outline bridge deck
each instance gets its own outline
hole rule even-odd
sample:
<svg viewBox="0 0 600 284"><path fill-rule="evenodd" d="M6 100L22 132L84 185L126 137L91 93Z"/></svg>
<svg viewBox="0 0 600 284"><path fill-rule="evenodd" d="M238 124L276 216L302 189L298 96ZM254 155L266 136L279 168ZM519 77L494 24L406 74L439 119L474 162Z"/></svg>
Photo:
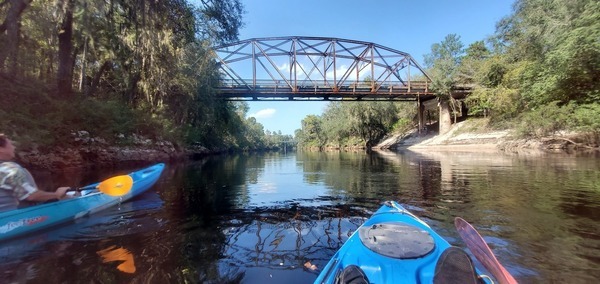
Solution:
<svg viewBox="0 0 600 284"><path fill-rule="evenodd" d="M381 100L404 101L414 101L419 98L422 100L429 100L435 98L434 94L430 91L426 82L413 83L409 86L402 85L401 83L390 85L373 86L363 83L335 87L322 85L289 86L285 84L277 84L270 82L262 82L256 85L235 84L231 81L224 81L217 90L220 97L229 100L289 100L302 101L325 100L359 100L368 101Z"/></svg>

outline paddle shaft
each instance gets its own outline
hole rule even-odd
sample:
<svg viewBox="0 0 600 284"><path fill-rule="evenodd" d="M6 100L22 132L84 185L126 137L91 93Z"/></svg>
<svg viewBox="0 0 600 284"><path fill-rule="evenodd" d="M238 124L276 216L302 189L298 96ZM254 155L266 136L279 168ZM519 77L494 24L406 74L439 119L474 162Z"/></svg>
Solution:
<svg viewBox="0 0 600 284"><path fill-rule="evenodd" d="M76 187L71 187L66 191L75 191L80 192L86 189L95 189L105 194L113 196L121 196L127 194L131 189L133 184L133 180L131 176L127 175L121 175L112 177L101 182L94 186Z"/></svg>
<svg viewBox="0 0 600 284"><path fill-rule="evenodd" d="M455 225L459 234L469 249L473 254L484 266L499 282L501 284L516 284L517 282L512 276L499 262L485 241L473 226L463 219L459 217L455 217Z"/></svg>

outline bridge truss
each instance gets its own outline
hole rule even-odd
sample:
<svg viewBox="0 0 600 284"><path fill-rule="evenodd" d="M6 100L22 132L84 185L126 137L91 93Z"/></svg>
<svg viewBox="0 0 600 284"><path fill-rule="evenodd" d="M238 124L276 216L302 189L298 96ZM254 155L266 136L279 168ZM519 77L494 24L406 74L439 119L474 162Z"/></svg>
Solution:
<svg viewBox="0 0 600 284"><path fill-rule="evenodd" d="M219 96L228 100L359 100L425 101L436 97L430 90L431 79L413 58L407 53L373 43L346 39L319 37L296 37L274 37L249 39L220 46L214 48L223 77L218 89Z"/></svg>

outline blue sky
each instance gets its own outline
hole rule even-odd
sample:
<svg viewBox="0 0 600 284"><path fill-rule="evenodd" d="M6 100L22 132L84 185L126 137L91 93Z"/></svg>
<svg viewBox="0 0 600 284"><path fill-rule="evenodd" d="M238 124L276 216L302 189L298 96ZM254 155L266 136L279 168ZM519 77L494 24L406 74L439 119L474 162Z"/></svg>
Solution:
<svg viewBox="0 0 600 284"><path fill-rule="evenodd" d="M409 53L420 65L424 65L423 56L431 52L431 45L440 42L449 34L458 34L465 47L473 42L484 39L494 33L496 23L502 18L512 13L513 0L342 0L304 0L300 1L282 0L242 0L246 11L244 18L245 27L241 29L239 39L284 36L308 36L331 37L371 42ZM264 126L265 130L276 131L293 135L295 130L301 128L301 120L310 114L321 115L326 105L326 102L249 102L250 109L248 115L254 117Z"/></svg>

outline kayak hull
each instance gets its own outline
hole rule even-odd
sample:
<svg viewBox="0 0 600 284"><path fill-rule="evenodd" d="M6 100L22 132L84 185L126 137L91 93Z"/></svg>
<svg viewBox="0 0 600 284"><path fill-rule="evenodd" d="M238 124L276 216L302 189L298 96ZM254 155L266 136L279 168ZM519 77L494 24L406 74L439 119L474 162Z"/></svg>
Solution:
<svg viewBox="0 0 600 284"><path fill-rule="evenodd" d="M91 184L82 188L81 196L43 204L0 213L0 241L11 239L77 219L97 212L126 201L150 189L156 182L159 178L165 166L163 162L128 174L133 178L133 184L131 190L123 196L110 196L97 191L96 187L99 183Z"/></svg>
<svg viewBox="0 0 600 284"><path fill-rule="evenodd" d="M360 267L370 283L433 283L434 274L438 260L443 252L452 246L424 222L405 209L395 201L388 201L355 231L330 260L320 273L314 283L335 283L336 278L340 275L343 269L351 265Z"/></svg>

